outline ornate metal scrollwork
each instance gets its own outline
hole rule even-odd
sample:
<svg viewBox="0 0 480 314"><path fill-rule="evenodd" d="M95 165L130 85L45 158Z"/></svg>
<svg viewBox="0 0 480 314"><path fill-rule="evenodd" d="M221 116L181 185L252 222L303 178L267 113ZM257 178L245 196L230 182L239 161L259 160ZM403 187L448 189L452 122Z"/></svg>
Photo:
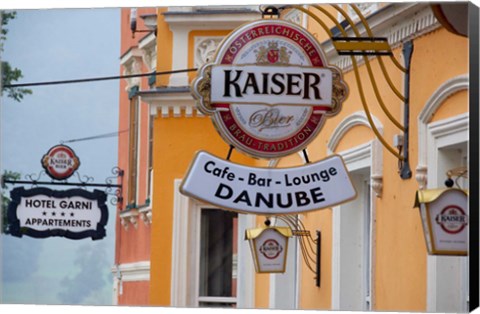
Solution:
<svg viewBox="0 0 480 314"><path fill-rule="evenodd" d="M115 206L120 205L121 207L123 202L122 189L122 184L116 184L113 182L117 181L118 183L118 178L123 178L124 172L125 171L118 167L113 167L111 171L113 175L113 176L108 177L104 180L106 184L105 193L111 196L110 201L111 204Z"/></svg>
<svg viewBox="0 0 480 314"><path fill-rule="evenodd" d="M43 175L46 175L46 172L43 170L39 172L41 173L35 173L27 174L24 176L26 180L31 181L33 187L37 185L37 182L39 182Z"/></svg>
<svg viewBox="0 0 480 314"><path fill-rule="evenodd" d="M77 175L78 182L78 186L81 187L85 187L89 184L93 183L94 179L92 176L84 175L80 175L79 172L75 172L76 177Z"/></svg>
<svg viewBox="0 0 480 314"><path fill-rule="evenodd" d="M37 174L35 173L25 175L25 180L14 180L2 178L2 184L29 184L35 187L42 185L75 186L79 188L95 187L100 188L104 188L104 192L108 195L112 196L109 202L113 205L122 205L123 200L122 193L122 181L120 184L114 183L114 180L118 180L119 177L123 179L124 171L118 167L114 167L111 171L113 176L106 178L105 183L95 183L93 176L81 175L77 172L75 173L78 179L78 182L68 182L67 179L61 180L41 181L42 177L48 174L43 170Z"/></svg>

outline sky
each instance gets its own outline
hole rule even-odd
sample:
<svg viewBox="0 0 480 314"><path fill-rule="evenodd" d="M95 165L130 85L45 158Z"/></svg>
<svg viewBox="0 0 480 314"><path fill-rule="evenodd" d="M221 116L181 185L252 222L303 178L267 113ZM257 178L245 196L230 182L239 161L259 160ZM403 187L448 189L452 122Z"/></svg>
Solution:
<svg viewBox="0 0 480 314"><path fill-rule="evenodd" d="M120 10L115 8L105 9L79 9L17 10L17 17L7 25L9 31L1 59L22 70L24 77L17 83L50 81L119 75L120 37ZM18 304L75 304L106 305L111 304L113 279L111 271L114 261L114 247L115 207L109 203L109 219L106 227L107 235L104 239L95 241L90 238L75 240L58 237L36 239L26 236L19 238L6 235L1 236L1 303ZM40 159L52 146L71 140L114 132L118 131L118 106L119 84L118 80L98 82L36 87L32 87L33 94L27 96L19 103L3 95L0 114L1 142L0 158L2 168L21 173L23 180L27 174L39 174L42 169ZM68 143L80 159L79 174L93 177L95 182L104 183L106 178L112 176L111 170L117 163L117 136L100 139ZM69 182L79 181L72 177ZM50 180L44 175L41 180ZM55 189L62 187L49 187Z"/></svg>

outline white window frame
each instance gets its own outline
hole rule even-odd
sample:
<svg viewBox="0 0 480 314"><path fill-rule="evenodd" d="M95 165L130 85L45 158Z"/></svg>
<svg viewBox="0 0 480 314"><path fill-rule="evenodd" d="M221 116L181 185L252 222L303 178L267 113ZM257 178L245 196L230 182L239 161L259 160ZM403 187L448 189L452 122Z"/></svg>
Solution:
<svg viewBox="0 0 480 314"><path fill-rule="evenodd" d="M418 125L419 133L418 142L419 162L416 169L417 173L416 178L419 184L419 189L442 188L438 184L439 180L439 176L445 176L445 174L437 173L438 158L440 149L451 145L468 142L469 138L469 112L465 113L442 120L431 122L432 117L441 106L447 98L458 92L469 88L469 80L468 75L460 75L444 82L431 96L420 113L418 119ZM456 309L450 308L445 308L454 305L450 302L444 303L443 300L451 300L451 295L440 295L439 288L446 283L442 283L441 278L442 267L445 263L446 259L450 260L451 267L459 269L462 267L459 258L440 257L427 255L427 312L452 311L464 312L468 311L467 303L468 301L468 278L464 278L467 284L459 287L452 288L451 291L457 291L457 297L462 298L461 294L467 294L467 300ZM460 276L469 277L462 273Z"/></svg>
<svg viewBox="0 0 480 314"><path fill-rule="evenodd" d="M181 179L174 179L174 196L172 246L171 292L171 306L178 307L197 307L200 301L222 301L224 298L211 298L199 297L200 248L200 220L202 208L212 208L212 206L205 204L183 195L178 191L181 184ZM237 295L236 302L237 308L254 308L254 267L248 242L243 240L242 232L247 228L253 228L256 223L256 217L253 215L247 215L238 213L238 228L237 279ZM228 298L227 302L231 302L231 298Z"/></svg>
<svg viewBox="0 0 480 314"><path fill-rule="evenodd" d="M454 257L430 256L427 257L427 311L452 311L464 312L468 311L467 300L456 308L452 300L451 295L441 295L440 288L446 285L451 287L450 291L455 291L456 298L463 298L463 294L468 297L468 277L465 278L462 269L466 266L460 265L469 257ZM439 150L444 147L456 144L468 142L469 138L469 115L466 113L454 117L434 122L428 124L427 134L428 142L428 165L434 166L438 165ZM463 277L462 279L464 284L454 287L452 282L442 281L444 268L456 269L462 273L458 274ZM445 173L438 173L434 167L432 171L428 171L427 182L428 180L427 188L440 188L443 187L437 183L445 176ZM449 302L443 302L445 298L449 299ZM440 266L448 262L447 266Z"/></svg>
<svg viewBox="0 0 480 314"><path fill-rule="evenodd" d="M370 263L364 278L364 284L368 282L369 290L363 303L365 308L356 310L370 310L375 309L375 278L376 230L376 204L375 197L382 197L383 181L383 148L378 138L366 143L341 152L336 152L342 157L349 172L362 169L369 169L370 175L370 199L369 236L369 246L368 251ZM341 257L340 254L340 214L341 206L337 206L333 208L332 226L333 236L332 259L332 309L337 310L342 308L340 297L342 293L341 289L340 278L341 271L339 266ZM352 114L341 121L333 132L327 145L327 155L333 154L341 140L348 132L352 128L359 125L371 128L367 118L364 112L359 111ZM372 120L379 132L383 134L383 126L376 116L372 116Z"/></svg>

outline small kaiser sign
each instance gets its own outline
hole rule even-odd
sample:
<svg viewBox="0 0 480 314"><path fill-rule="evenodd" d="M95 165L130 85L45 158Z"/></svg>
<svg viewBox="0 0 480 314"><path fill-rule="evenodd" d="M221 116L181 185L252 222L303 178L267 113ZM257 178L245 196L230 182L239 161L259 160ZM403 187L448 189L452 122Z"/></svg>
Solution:
<svg viewBox="0 0 480 314"><path fill-rule="evenodd" d="M58 180L63 180L68 178L73 175L80 165L79 159L71 148L65 145L56 145L49 150L42 158L41 162L43 167L48 175L52 178Z"/></svg>
<svg viewBox="0 0 480 314"><path fill-rule="evenodd" d="M415 203L415 207L419 207L422 221L426 244L429 254L436 255L468 255L468 226L469 222L468 209L468 196L465 190L453 188L448 189L430 190L421 190L417 191Z"/></svg>

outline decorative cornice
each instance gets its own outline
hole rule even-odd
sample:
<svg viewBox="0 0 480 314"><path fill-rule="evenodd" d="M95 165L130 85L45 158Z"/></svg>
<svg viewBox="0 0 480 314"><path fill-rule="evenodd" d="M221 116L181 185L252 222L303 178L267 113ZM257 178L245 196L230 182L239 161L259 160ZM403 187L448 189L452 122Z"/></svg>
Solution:
<svg viewBox="0 0 480 314"><path fill-rule="evenodd" d="M139 42L139 48L141 49L142 53L142 58L144 63L147 67L149 71L151 71L155 70L157 61L157 39L154 33L150 33L144 38Z"/></svg>
<svg viewBox="0 0 480 314"><path fill-rule="evenodd" d="M132 47L127 53L122 56L120 63L124 67L123 75L129 75L142 74L142 58L143 54L142 50L137 47ZM140 77L134 77L130 78L126 78L125 80L127 84L125 91L129 90L134 86L140 86L141 81Z"/></svg>
<svg viewBox="0 0 480 314"><path fill-rule="evenodd" d="M150 114L156 117L158 116L163 118L198 117L205 117L197 109L189 88L177 88L173 89L167 88L164 88L141 93L142 100L150 105Z"/></svg>
<svg viewBox="0 0 480 314"><path fill-rule="evenodd" d="M133 225L136 230L138 227L138 218L139 214L137 210L135 209L131 209L131 210L119 212L121 213L119 215L121 224L127 232L129 229L129 225Z"/></svg>
<svg viewBox="0 0 480 314"><path fill-rule="evenodd" d="M151 225L152 223L152 208L150 207L146 207L138 210L138 212L140 216L141 219L145 225Z"/></svg>
<svg viewBox="0 0 480 314"><path fill-rule="evenodd" d="M393 3L366 18L375 37L386 37L392 49L400 46L406 41L422 36L440 27L439 23L436 19L430 7L427 3ZM334 49L332 40L328 40L323 43L324 49L330 64L335 65L346 72L352 69L352 60L350 56L339 56ZM369 37L364 27L359 27L360 37ZM356 57L358 65L363 64L363 57ZM348 36L356 37L349 27L347 31Z"/></svg>
<svg viewBox="0 0 480 314"><path fill-rule="evenodd" d="M153 31L155 31L157 28L157 14L144 14L146 15L142 15L139 17L143 20L145 27Z"/></svg>
<svg viewBox="0 0 480 314"><path fill-rule="evenodd" d="M241 10L235 11L229 10L191 11L180 11L178 10L175 12L170 11L163 13L166 22L169 24L170 28L175 28L180 27L199 30L202 29L233 29L244 23L262 18L259 11Z"/></svg>

